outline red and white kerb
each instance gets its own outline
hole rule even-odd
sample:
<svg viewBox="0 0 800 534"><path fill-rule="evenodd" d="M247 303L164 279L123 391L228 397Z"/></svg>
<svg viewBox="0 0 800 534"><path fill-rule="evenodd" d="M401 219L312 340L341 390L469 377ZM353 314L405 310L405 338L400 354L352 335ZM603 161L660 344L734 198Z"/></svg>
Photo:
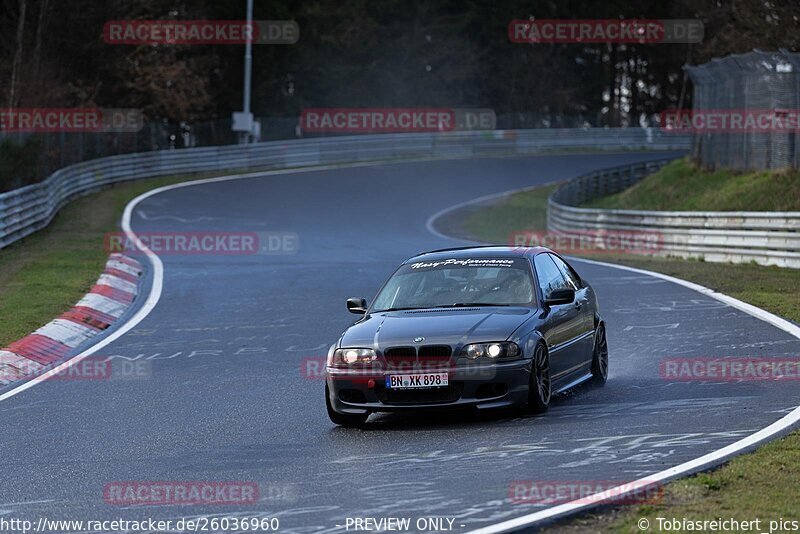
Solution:
<svg viewBox="0 0 800 534"><path fill-rule="evenodd" d="M40 373L63 358L71 351L89 339L105 330L120 317L136 298L139 278L143 273L142 265L136 260L121 254L111 254L103 272L91 290L72 308L57 318L25 337L12 343L0 350L0 386Z"/></svg>

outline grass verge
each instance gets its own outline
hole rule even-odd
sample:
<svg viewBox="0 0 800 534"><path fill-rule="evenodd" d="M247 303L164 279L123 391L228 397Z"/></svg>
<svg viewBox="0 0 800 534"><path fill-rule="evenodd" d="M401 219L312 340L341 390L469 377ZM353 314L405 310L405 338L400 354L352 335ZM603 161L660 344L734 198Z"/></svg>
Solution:
<svg viewBox="0 0 800 534"><path fill-rule="evenodd" d="M719 469L680 480L667 485L661 502L656 505L648 505L608 508L557 524L545 530L555 532L641 532L637 521L645 517L650 523L650 531L667 531L658 527L657 518L715 519L721 517L742 520L762 519L761 531L769 532L769 520L783 518L798 520L797 513L800 500L800 432L794 432L786 437L763 446L753 453L737 457ZM800 285L800 270L744 264L707 263L702 261L629 255L591 254L588 258L655 271L698 283L800 323L800 303L797 298L797 289ZM508 244L511 234L521 231L544 231L546 227L546 199L556 186L547 186L511 195L483 205L478 209L471 207L449 213L437 227L450 231L455 228L459 236L492 243ZM640 207L664 209L664 205L636 205ZM688 203L673 209L686 209Z"/></svg>
<svg viewBox="0 0 800 534"><path fill-rule="evenodd" d="M800 305L797 298L797 289L800 285L800 270L761 266L753 264L724 264L674 258L659 258L627 254L590 254L586 258L623 264L639 268L651 270L689 280L724 293L792 320L800 323ZM509 244L512 233L523 231L544 231L546 227L546 213L547 197L558 185L550 185L511 195L485 205L480 209L465 208L468 212L462 213L458 210L447 215L442 223L437 222L437 226L447 227L447 231L456 231L461 236L491 243ZM453 229L457 225L461 228Z"/></svg>
<svg viewBox="0 0 800 534"><path fill-rule="evenodd" d="M135 197L153 188L180 182L228 173L212 173L162 177L118 184L106 189L71 202L59 212L49 226L0 251L0 348L28 334L70 308L89 290L101 272L108 255L103 242L105 233L119 231L120 218L126 204Z"/></svg>
<svg viewBox="0 0 800 534"><path fill-rule="evenodd" d="M770 521L785 519L798 521L798 504L800 496L800 432L794 432L786 437L767 444L752 453L735 458L719 469L672 482L665 487L663 497L657 505L645 505L603 510L596 513L589 513L565 523L547 528L546 532L601 532L642 533L638 523L644 518L649 522L651 532L668 532L663 525L659 528L659 517L663 520L685 519L695 521L733 518L739 521L761 520L759 528L743 529L678 528L668 531L675 532L699 531L705 532L789 532L789 529L770 528Z"/></svg>
<svg viewBox="0 0 800 534"><path fill-rule="evenodd" d="M738 173L729 170L705 171L684 158L673 162L631 187L617 194L599 198L586 203L584 207L615 209L714 211L800 211L800 171L795 170L765 171Z"/></svg>

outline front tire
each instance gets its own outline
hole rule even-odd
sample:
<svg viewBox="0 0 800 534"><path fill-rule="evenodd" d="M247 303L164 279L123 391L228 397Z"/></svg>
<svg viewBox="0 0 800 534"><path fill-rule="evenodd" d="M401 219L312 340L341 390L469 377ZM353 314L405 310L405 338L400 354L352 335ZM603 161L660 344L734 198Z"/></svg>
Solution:
<svg viewBox="0 0 800 534"><path fill-rule="evenodd" d="M527 405L526 408L528 413L535 414L540 414L547 411L551 397L551 384L549 355L543 343L538 343L534 351L534 354L531 365L531 373Z"/></svg>
<svg viewBox="0 0 800 534"><path fill-rule="evenodd" d="M592 382L596 385L601 386L606 383L608 374L608 350L607 341L604 323L599 323L595 333L595 338L591 366Z"/></svg>
<svg viewBox="0 0 800 534"><path fill-rule="evenodd" d="M352 428L358 428L363 427L370 413L360 414L342 414L334 410L330 401L330 391L326 383L325 390L325 395L327 412L330 419L334 424L345 427Z"/></svg>

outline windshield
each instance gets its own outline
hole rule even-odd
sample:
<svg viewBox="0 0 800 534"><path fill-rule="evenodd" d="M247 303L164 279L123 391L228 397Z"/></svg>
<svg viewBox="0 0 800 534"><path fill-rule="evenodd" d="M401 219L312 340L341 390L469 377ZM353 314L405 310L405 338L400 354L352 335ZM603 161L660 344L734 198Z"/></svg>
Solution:
<svg viewBox="0 0 800 534"><path fill-rule="evenodd" d="M376 298L373 308L373 312L403 309L411 309L478 305L495 306L530 305L533 300L533 289L528 262L521 258L482 258L478 259L450 259L432 262L420 262L404 265L390 278Z"/></svg>

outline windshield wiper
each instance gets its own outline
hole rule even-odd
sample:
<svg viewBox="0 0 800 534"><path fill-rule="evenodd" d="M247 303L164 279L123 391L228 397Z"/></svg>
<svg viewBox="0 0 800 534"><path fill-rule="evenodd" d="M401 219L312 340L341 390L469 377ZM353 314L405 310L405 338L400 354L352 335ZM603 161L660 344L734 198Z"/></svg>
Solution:
<svg viewBox="0 0 800 534"><path fill-rule="evenodd" d="M459 303L431 306L420 306L398 307L394 307L386 309L374 310L373 313L388 312L408 310L424 310L428 309L453 308L487 306L500 307L517 306L513 304L483 303L477 302L469 302L467 303Z"/></svg>
<svg viewBox="0 0 800 534"><path fill-rule="evenodd" d="M436 306L439 307L472 307L485 306L483 307L490 306L499 307L512 306L512 304L491 303L475 302L469 302L465 303L455 303L450 305Z"/></svg>
<svg viewBox="0 0 800 534"><path fill-rule="evenodd" d="M387 312L400 311L407 310L428 309L431 307L408 306L410 307L394 307L386 309L378 310L374 310L374 313Z"/></svg>

